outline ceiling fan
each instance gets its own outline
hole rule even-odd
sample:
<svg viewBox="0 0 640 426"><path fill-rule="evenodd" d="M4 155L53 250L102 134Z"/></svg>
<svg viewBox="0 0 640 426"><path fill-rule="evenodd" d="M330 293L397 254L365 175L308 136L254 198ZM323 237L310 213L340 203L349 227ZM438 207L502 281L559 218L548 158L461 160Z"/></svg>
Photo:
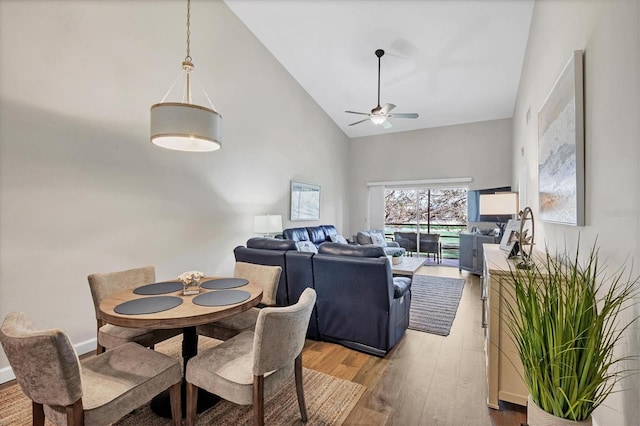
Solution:
<svg viewBox="0 0 640 426"><path fill-rule="evenodd" d="M379 49L374 52L378 59L378 99L377 106L371 110L371 113L367 113L351 111L344 111L347 113L369 116L367 118L350 124L349 127L369 120L377 125L381 125L386 129L392 127L391 123L388 120L388 118L410 118L414 119L419 117L418 113L399 113L389 114L396 106L396 105L388 103L381 107L380 104L380 59L385 53L383 49Z"/></svg>

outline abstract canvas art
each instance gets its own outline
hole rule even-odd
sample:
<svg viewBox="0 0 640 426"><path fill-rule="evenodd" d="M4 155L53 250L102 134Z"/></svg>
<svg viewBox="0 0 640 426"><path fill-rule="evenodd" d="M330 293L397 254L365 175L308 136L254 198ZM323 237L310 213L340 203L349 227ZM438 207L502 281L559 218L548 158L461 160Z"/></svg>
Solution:
<svg viewBox="0 0 640 426"><path fill-rule="evenodd" d="M583 91L583 50L578 50L573 53L545 101L538 115L538 164L540 217L543 221L564 224L580 226L584 225L584 114Z"/></svg>

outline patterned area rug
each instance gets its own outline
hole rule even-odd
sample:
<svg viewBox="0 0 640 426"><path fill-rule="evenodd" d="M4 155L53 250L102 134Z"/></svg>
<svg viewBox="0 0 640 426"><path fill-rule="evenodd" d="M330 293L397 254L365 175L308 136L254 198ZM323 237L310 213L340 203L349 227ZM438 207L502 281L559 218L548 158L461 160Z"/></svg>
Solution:
<svg viewBox="0 0 640 426"><path fill-rule="evenodd" d="M356 383L330 376L320 372L304 368L303 370L305 397L309 419L307 425L341 425L366 390L366 387ZM277 393L265 401L265 424L274 425L285 425L300 424L300 416L293 378ZM0 389L0 425L31 425L31 402L26 398L17 384ZM196 425L245 425L253 424L252 407L235 405L227 401L222 401L214 407L198 415ZM114 424L121 426L149 426L172 425L171 420L157 417L146 404ZM181 337L178 336L155 346L157 350L175 357L180 358ZM200 348L214 346L216 341L201 337ZM46 425L52 425L47 420Z"/></svg>
<svg viewBox="0 0 640 426"><path fill-rule="evenodd" d="M455 317L464 286L464 279L418 275L414 275L411 288L411 302L409 328L416 330L444 336L449 335L452 324Z"/></svg>

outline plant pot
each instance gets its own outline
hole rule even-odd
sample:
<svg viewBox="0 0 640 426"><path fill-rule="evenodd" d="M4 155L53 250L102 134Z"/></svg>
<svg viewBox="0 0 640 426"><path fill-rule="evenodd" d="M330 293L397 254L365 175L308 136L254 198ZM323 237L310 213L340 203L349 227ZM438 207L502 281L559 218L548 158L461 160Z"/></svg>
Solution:
<svg viewBox="0 0 640 426"><path fill-rule="evenodd" d="M592 418L590 417L583 421L578 421L578 422L558 417L551 414L541 409L532 399L531 395L529 395L527 409L527 422L528 426L592 426Z"/></svg>
<svg viewBox="0 0 640 426"><path fill-rule="evenodd" d="M392 264L396 265L402 263L403 257L401 256L399 257L392 257Z"/></svg>

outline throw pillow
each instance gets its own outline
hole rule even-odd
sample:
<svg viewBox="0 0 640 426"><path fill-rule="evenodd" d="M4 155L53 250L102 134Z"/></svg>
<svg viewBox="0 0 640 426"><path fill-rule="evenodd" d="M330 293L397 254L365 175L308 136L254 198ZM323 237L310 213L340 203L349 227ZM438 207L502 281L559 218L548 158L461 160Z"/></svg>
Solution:
<svg viewBox="0 0 640 426"><path fill-rule="evenodd" d="M383 235L379 233L375 232L370 232L371 240L372 240L372 244L377 245L382 247L386 247L388 245L387 244Z"/></svg>
<svg viewBox="0 0 640 426"><path fill-rule="evenodd" d="M296 247L298 251L302 252L306 252L317 253L317 247L310 241L299 241L297 242L296 243Z"/></svg>
<svg viewBox="0 0 640 426"><path fill-rule="evenodd" d="M335 243L346 244L348 244L347 240L341 235L331 235L330 238L331 241Z"/></svg>

